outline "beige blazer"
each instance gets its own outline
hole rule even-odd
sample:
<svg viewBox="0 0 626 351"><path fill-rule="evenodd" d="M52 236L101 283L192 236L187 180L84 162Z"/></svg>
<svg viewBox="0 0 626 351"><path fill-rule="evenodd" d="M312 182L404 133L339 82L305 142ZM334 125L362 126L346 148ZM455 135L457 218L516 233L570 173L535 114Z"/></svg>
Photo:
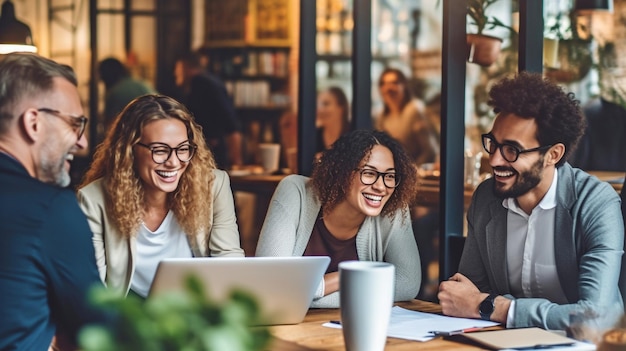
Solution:
<svg viewBox="0 0 626 351"><path fill-rule="evenodd" d="M110 288L128 293L135 267L136 245L136 236L124 237L113 225L105 210L105 204L104 191L101 178L79 190L77 195L79 204L86 216L93 234L93 241L97 264L101 280ZM243 257L244 253L240 246L240 241L235 212L233 196L230 186L230 181L227 173L220 170L212 170L215 174L212 190L213 203L212 226L208 233L200 233L194 237L196 242L189 242L194 257L219 256Z"/></svg>

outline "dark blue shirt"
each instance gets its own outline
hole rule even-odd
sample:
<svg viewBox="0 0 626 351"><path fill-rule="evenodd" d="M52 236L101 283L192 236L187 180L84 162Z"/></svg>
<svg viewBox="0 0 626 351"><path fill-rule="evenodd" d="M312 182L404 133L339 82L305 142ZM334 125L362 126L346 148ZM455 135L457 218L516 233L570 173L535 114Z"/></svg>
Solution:
<svg viewBox="0 0 626 351"><path fill-rule="evenodd" d="M85 217L78 205L74 193L70 190L43 183L29 175L24 167L17 161L4 153L0 153L0 350L47 350L53 336L58 328L73 340L81 327L90 322L100 318L88 306L86 293L92 285L101 285L96 265L91 232Z"/></svg>

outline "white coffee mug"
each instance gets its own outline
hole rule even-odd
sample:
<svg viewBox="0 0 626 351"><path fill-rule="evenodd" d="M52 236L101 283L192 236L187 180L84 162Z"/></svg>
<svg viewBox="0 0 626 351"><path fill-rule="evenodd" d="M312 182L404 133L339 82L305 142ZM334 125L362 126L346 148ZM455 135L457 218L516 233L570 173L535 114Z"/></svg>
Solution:
<svg viewBox="0 0 626 351"><path fill-rule="evenodd" d="M392 264L384 262L362 261L343 261L339 265L341 321L346 351L383 351L385 346L389 321L394 298L395 284L395 268Z"/></svg>
<svg viewBox="0 0 626 351"><path fill-rule="evenodd" d="M265 173L273 173L279 169L280 157L280 144L270 143L260 143L259 146L260 161Z"/></svg>

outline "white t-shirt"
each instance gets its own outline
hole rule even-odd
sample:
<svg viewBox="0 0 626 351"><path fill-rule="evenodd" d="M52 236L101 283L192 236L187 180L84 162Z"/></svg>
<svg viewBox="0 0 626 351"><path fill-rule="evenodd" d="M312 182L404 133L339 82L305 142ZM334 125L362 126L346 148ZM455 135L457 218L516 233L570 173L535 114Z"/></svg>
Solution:
<svg viewBox="0 0 626 351"><path fill-rule="evenodd" d="M158 264L162 259L169 258L189 258L193 256L186 235L174 215L170 210L159 227L153 232L146 228L144 224L141 225L136 238L136 256L135 269L132 276L130 289L141 296L147 297L151 285L155 275Z"/></svg>

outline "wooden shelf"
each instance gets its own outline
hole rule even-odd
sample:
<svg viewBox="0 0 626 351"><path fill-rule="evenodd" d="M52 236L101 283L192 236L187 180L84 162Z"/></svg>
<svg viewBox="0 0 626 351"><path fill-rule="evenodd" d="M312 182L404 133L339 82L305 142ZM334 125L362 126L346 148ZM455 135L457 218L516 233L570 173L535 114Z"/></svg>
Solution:
<svg viewBox="0 0 626 351"><path fill-rule="evenodd" d="M206 5L206 31L205 35L207 47L290 47L292 31L290 22L291 0L207 0Z"/></svg>

